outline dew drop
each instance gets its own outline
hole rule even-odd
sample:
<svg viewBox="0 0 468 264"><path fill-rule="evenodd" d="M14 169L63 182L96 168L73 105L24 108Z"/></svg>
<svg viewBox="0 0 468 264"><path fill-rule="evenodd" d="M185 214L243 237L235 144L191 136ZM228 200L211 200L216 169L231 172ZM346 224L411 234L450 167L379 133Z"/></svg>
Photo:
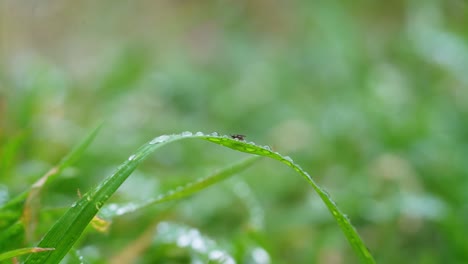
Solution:
<svg viewBox="0 0 468 264"><path fill-rule="evenodd" d="M190 245L192 239L188 234L184 234L184 235L179 236L177 240L177 242L176 242L179 247L188 247L186 246Z"/></svg>
<svg viewBox="0 0 468 264"><path fill-rule="evenodd" d="M199 131L200 132L196 132L195 135L196 136L203 136L204 134L203 133Z"/></svg>
<svg viewBox="0 0 468 264"><path fill-rule="evenodd" d="M99 210L101 209L99 208L101 208L103 204L101 202L97 202L96 205L96 209Z"/></svg>
<svg viewBox="0 0 468 264"><path fill-rule="evenodd" d="M192 132L186 131L182 133L181 136L188 137L192 136L193 135Z"/></svg>
<svg viewBox="0 0 468 264"><path fill-rule="evenodd" d="M218 136L220 135L216 132L214 132L210 134L212 135L210 136Z"/></svg>
<svg viewBox="0 0 468 264"><path fill-rule="evenodd" d="M209 253L209 259L212 260L216 260L222 258L224 255L225 254L221 251L217 250L214 250Z"/></svg>
<svg viewBox="0 0 468 264"><path fill-rule="evenodd" d="M136 156L137 155L132 155L127 159L130 161L134 160Z"/></svg>
<svg viewBox="0 0 468 264"><path fill-rule="evenodd" d="M245 151L249 152L253 152L256 150L253 148L247 147L246 146Z"/></svg>
<svg viewBox="0 0 468 264"><path fill-rule="evenodd" d="M235 261L228 255L224 252L219 250L214 250L209 253L209 259L215 261L220 261L221 263L228 264L235 264Z"/></svg>
<svg viewBox="0 0 468 264"><path fill-rule="evenodd" d="M73 208L77 206L77 203L75 202L70 206Z"/></svg>
<svg viewBox="0 0 468 264"><path fill-rule="evenodd" d="M255 263L262 264L269 264L270 262L270 257L269 255L264 249L260 248L255 248L252 252L252 258L254 259Z"/></svg>
<svg viewBox="0 0 468 264"><path fill-rule="evenodd" d="M206 246L203 240L199 237L195 237L192 242L191 245L194 250L201 252L205 252L206 250Z"/></svg>
<svg viewBox="0 0 468 264"><path fill-rule="evenodd" d="M291 159L289 156L286 156L283 158L291 163L293 163L292 157Z"/></svg>
<svg viewBox="0 0 468 264"><path fill-rule="evenodd" d="M164 135L154 138L152 141L151 140L149 144L155 144L163 142L169 139L171 137L167 135Z"/></svg>

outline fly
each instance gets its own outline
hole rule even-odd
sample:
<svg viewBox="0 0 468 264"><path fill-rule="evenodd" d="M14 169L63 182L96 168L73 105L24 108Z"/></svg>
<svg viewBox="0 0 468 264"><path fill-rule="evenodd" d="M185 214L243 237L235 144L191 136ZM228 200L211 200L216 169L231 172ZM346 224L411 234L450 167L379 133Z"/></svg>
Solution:
<svg viewBox="0 0 468 264"><path fill-rule="evenodd" d="M244 141L246 136L244 135L238 134L235 134L231 135L231 138L242 141Z"/></svg>

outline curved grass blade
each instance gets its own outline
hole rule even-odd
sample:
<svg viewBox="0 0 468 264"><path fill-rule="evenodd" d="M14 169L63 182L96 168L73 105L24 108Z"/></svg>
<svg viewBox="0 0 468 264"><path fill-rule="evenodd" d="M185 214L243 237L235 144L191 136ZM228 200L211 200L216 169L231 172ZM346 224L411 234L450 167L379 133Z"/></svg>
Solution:
<svg viewBox="0 0 468 264"><path fill-rule="evenodd" d="M212 175L202 178L179 187L157 197L138 204L134 203L129 203L124 205L110 204L101 209L100 214L107 218L111 218L134 212L150 206L162 203L181 199L194 194L225 179L246 169L249 167L261 157L258 156L254 156L241 161L228 167L222 169Z"/></svg>
<svg viewBox="0 0 468 264"><path fill-rule="evenodd" d="M59 263L82 233L85 228L103 205L145 158L157 149L169 143L187 138L200 138L239 151L272 158L280 161L292 168L305 178L318 194L324 202L344 233L355 252L359 255L363 263L376 263L349 220L338 208L329 195L316 184L308 173L303 170L288 157L273 151L268 147L260 146L252 142L246 142L226 136L220 136L216 133L209 135L198 132L194 134L190 132L186 132L176 135L165 135L157 137L141 147L132 155L118 168L116 172L101 182L101 184L87 193L72 206L54 225L39 243L38 247L55 247L55 251L39 253L29 256L25 263Z"/></svg>
<svg viewBox="0 0 468 264"><path fill-rule="evenodd" d="M259 146L252 142L247 142L235 139L225 136L219 136L215 137L212 136L203 138L209 141L239 151L258 155L271 158L280 161L293 169L306 179L320 197L327 207L344 233L353 249L358 255L363 263L375 263L375 261L362 240L346 215L342 213L336 204L331 198L328 193L316 184L312 177L291 159L290 157L281 155L277 152L272 151L269 146Z"/></svg>
<svg viewBox="0 0 468 264"><path fill-rule="evenodd" d="M53 248L45 248L33 247L31 248L23 248L10 251L6 252L0 254L0 261L2 261L16 257L26 254L35 253L46 251L51 251L55 249Z"/></svg>

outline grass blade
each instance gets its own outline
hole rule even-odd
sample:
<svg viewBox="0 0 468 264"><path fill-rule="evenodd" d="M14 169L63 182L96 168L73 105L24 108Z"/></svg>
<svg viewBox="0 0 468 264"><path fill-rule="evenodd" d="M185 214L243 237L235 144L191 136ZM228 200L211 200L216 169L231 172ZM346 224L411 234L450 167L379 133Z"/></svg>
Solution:
<svg viewBox="0 0 468 264"><path fill-rule="evenodd" d="M2 261L16 257L26 254L35 253L46 251L51 251L55 249L53 248L45 248L33 247L31 248L23 248L10 251L6 252L0 254L0 261Z"/></svg>
<svg viewBox="0 0 468 264"><path fill-rule="evenodd" d="M54 225L44 237L38 246L41 247L53 247L57 250L31 255L26 261L27 264L36 263L58 263L67 253L82 233L85 228L108 199L120 186L144 159L150 154L159 148L172 142L188 138L199 138L239 151L271 158L278 160L292 168L302 176L303 176L319 195L330 211L347 238L353 249L360 257L363 263L376 263L347 217L339 210L337 206L326 192L316 184L308 173L303 170L288 157L273 151L268 146L259 146L252 142L246 142L226 136L219 136L216 134L207 135L200 132L193 134L190 132L185 132L177 135L165 135L157 137L141 147L132 155L118 168L116 172L101 182L101 184L87 193L75 203L71 207Z"/></svg>
<svg viewBox="0 0 468 264"><path fill-rule="evenodd" d="M186 184L157 197L158 198L150 199L140 204L130 203L124 205L110 204L102 209L100 214L107 218L111 218L134 212L150 206L162 203L181 199L194 194L225 179L246 169L259 159L258 155L241 161L228 167L222 169L214 174Z"/></svg>
<svg viewBox="0 0 468 264"><path fill-rule="evenodd" d="M323 201L342 230L356 254L360 257L362 263L375 263L375 261L362 240L346 215L342 213L336 204L331 198L328 193L317 184L315 182L309 174L293 161L290 157L281 155L277 152L272 151L269 146L259 146L252 142L239 141L230 137L222 136L224 137L214 137L203 137L208 141L243 152L244 152L271 158L280 161L293 169L307 180L307 181L313 188Z"/></svg>
<svg viewBox="0 0 468 264"><path fill-rule="evenodd" d="M99 125L81 142L59 162L56 166L49 170L46 174L33 184L27 196L24 206L22 218L25 228L26 241L32 241L34 238L34 233L37 221L37 217L40 207L40 195L41 191L47 182L51 180L62 172L66 168L70 166L75 163L94 139L99 131L102 125Z"/></svg>
<svg viewBox="0 0 468 264"><path fill-rule="evenodd" d="M55 166L50 170L26 191L15 197L2 206L0 208L0 214L2 221L0 221L0 230L5 230L0 235L0 251L8 250L14 248L23 243L25 233L26 241L32 241L38 212L40 208L39 203L40 193L45 184L61 173L66 168L73 164L82 154L94 139L100 129L99 125L66 156Z"/></svg>

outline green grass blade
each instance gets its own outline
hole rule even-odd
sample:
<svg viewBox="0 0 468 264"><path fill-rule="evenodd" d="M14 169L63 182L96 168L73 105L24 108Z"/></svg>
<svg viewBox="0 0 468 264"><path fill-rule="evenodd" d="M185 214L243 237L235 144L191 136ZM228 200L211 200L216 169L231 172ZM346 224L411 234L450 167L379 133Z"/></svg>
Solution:
<svg viewBox="0 0 468 264"><path fill-rule="evenodd" d="M51 251L55 249L53 248L43 248L33 247L31 248L23 248L10 251L2 253L0 253L0 261L2 261L16 257L26 254L42 252L47 251Z"/></svg>
<svg viewBox="0 0 468 264"><path fill-rule="evenodd" d="M15 197L0 207L0 230L5 230L0 237L0 251L7 250L14 248L16 244L19 245L24 238L22 233L26 234L26 241L32 241L35 227L37 213L40 208L39 203L39 195L44 185L62 172L66 168L73 164L80 157L96 136L101 126L99 125L94 129L66 156L55 166L50 170L26 191ZM19 226L23 224L23 228Z"/></svg>
<svg viewBox="0 0 468 264"><path fill-rule="evenodd" d="M40 188L54 177L62 172L66 168L73 164L79 158L94 139L101 128L101 124L95 128L79 143L73 148L71 152L66 155L58 164L51 169L42 177L32 185L31 189L24 192L9 201L0 208L0 212L4 208L14 208L19 206L17 205L22 205L26 199L30 194L31 190Z"/></svg>
<svg viewBox="0 0 468 264"><path fill-rule="evenodd" d="M211 136L209 137L203 137L208 141L243 152L254 154L275 159L294 169L298 173L305 178L321 198L344 233L350 244L363 263L375 263L375 261L362 240L346 215L342 213L336 204L331 198L327 192L316 184L312 177L291 159L290 157L281 155L277 152L272 151L268 146L259 146L252 142L239 141L230 137L222 136L215 137Z"/></svg>
<svg viewBox="0 0 468 264"><path fill-rule="evenodd" d="M34 240L34 235L38 212L40 208L40 198L39 198L41 191L46 184L62 172L66 168L70 166L75 163L95 138L101 127L101 125L99 125L82 141L59 162L58 165L49 170L46 174L33 184L29 192L24 205L23 213L22 218L25 225L25 229L26 239L28 242Z"/></svg>
<svg viewBox="0 0 468 264"><path fill-rule="evenodd" d="M271 150L269 147L259 146L254 143L237 140L227 136L218 136L217 134L207 135L200 132L193 134L190 132L186 132L176 135L165 135L157 137L141 147L132 155L118 168L116 172L101 182L101 184L87 193L75 203L71 207L54 225L44 237L38 246L41 247L52 247L57 250L31 255L26 261L27 264L36 263L58 263L67 253L89 223L106 201L120 186L136 168L147 156L159 148L172 142L188 138L200 138L239 151L272 158L280 161L292 168L305 178L318 194L325 203L355 251L360 256L363 263L376 263L349 220L338 208L328 194L315 183L308 173L303 170L289 158Z"/></svg>
<svg viewBox="0 0 468 264"><path fill-rule="evenodd" d="M258 156L254 156L241 161L228 167L224 168L213 174L208 176L186 184L159 196L157 198L151 199L139 204L133 203L129 203L125 205L110 204L102 209L99 214L107 218L111 218L134 212L148 207L154 205L162 203L181 199L194 194L217 183L222 181L229 177L241 172L249 167L261 157Z"/></svg>

